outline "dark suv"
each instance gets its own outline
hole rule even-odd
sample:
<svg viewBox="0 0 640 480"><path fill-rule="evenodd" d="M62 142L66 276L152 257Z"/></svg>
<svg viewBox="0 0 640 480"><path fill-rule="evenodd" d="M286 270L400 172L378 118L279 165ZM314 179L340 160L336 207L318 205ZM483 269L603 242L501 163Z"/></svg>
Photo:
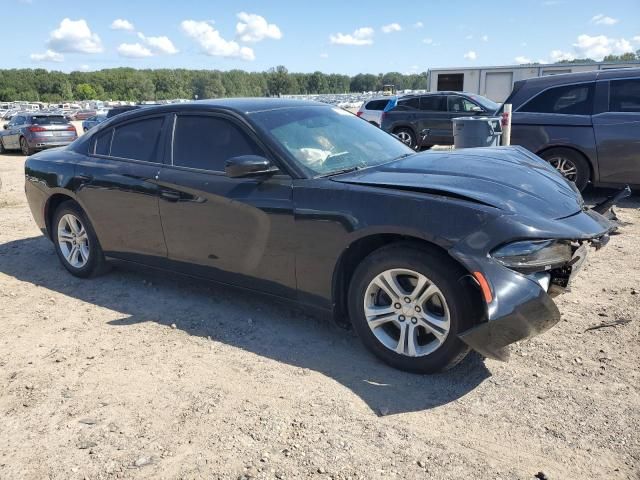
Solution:
<svg viewBox="0 0 640 480"><path fill-rule="evenodd" d="M486 98L478 95L462 92L438 92L421 95L409 95L398 98L397 104L392 108L387 107L382 116L381 128L390 133L394 134L412 148L429 148L434 145L453 145L453 130L452 119L460 116L492 115L501 106Z"/></svg>
<svg viewBox="0 0 640 480"><path fill-rule="evenodd" d="M590 182L598 186L613 186L623 184L640 185L640 69L618 69L558 75L530 79L516 82L512 93L505 102L513 104L511 143L521 145L545 159L582 190Z"/></svg>

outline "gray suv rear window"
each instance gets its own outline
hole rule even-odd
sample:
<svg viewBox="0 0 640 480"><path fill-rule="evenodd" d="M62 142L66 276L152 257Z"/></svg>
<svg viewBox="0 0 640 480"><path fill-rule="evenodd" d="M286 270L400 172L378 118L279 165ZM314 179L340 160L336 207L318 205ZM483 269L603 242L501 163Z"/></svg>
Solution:
<svg viewBox="0 0 640 480"><path fill-rule="evenodd" d="M384 99L386 100L375 100L368 102L364 107L368 110L384 110L384 109L387 105L389 101L389 100Z"/></svg>

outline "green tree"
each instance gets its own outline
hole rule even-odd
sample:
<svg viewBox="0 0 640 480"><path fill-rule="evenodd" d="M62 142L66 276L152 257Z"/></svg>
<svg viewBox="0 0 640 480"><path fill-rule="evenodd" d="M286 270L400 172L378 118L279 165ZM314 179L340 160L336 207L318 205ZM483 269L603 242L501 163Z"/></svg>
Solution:
<svg viewBox="0 0 640 480"><path fill-rule="evenodd" d="M79 100L90 100L97 99L98 96L96 91L93 86L87 83L81 83L76 85L75 89L76 95L75 93L75 98Z"/></svg>

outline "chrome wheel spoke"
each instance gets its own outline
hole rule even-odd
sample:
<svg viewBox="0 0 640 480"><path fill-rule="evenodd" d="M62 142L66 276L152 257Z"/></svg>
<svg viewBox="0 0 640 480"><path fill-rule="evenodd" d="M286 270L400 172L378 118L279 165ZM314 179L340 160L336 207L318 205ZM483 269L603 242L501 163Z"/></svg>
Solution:
<svg viewBox="0 0 640 480"><path fill-rule="evenodd" d="M90 256L90 247L87 233L81 220L72 214L66 214L59 220L57 232L59 248L68 264L75 268L83 268L87 263Z"/></svg>
<svg viewBox="0 0 640 480"><path fill-rule="evenodd" d="M408 327L409 326L405 323L401 325L399 338L396 346L395 351L400 354L405 354L406 342L406 340Z"/></svg>
<svg viewBox="0 0 640 480"><path fill-rule="evenodd" d="M439 292L439 290L435 285L431 284L427 288L420 296L416 301L416 303L420 306L421 306L430 298Z"/></svg>
<svg viewBox="0 0 640 480"><path fill-rule="evenodd" d="M368 325L372 330L391 322L397 323L397 316L395 314L391 314L375 318L368 320Z"/></svg>
<svg viewBox="0 0 640 480"><path fill-rule="evenodd" d="M441 339L445 337L448 332L449 328L449 322L448 318L441 318L429 313L426 313L421 316L419 320L419 324L429 332L433 334L436 338Z"/></svg>

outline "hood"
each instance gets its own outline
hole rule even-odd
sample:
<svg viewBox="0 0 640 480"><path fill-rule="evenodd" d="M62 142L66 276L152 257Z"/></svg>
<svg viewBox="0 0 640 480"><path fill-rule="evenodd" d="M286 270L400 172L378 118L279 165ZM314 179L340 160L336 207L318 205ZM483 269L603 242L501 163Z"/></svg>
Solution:
<svg viewBox="0 0 640 480"><path fill-rule="evenodd" d="M542 215L547 218L558 219L572 215L582 210L583 200L577 189L563 178L557 171L543 160L521 147L497 147L493 148L476 148L442 152L424 152L393 162L353 173L332 177L333 181L391 189L406 190L460 198L495 207L510 213Z"/></svg>

